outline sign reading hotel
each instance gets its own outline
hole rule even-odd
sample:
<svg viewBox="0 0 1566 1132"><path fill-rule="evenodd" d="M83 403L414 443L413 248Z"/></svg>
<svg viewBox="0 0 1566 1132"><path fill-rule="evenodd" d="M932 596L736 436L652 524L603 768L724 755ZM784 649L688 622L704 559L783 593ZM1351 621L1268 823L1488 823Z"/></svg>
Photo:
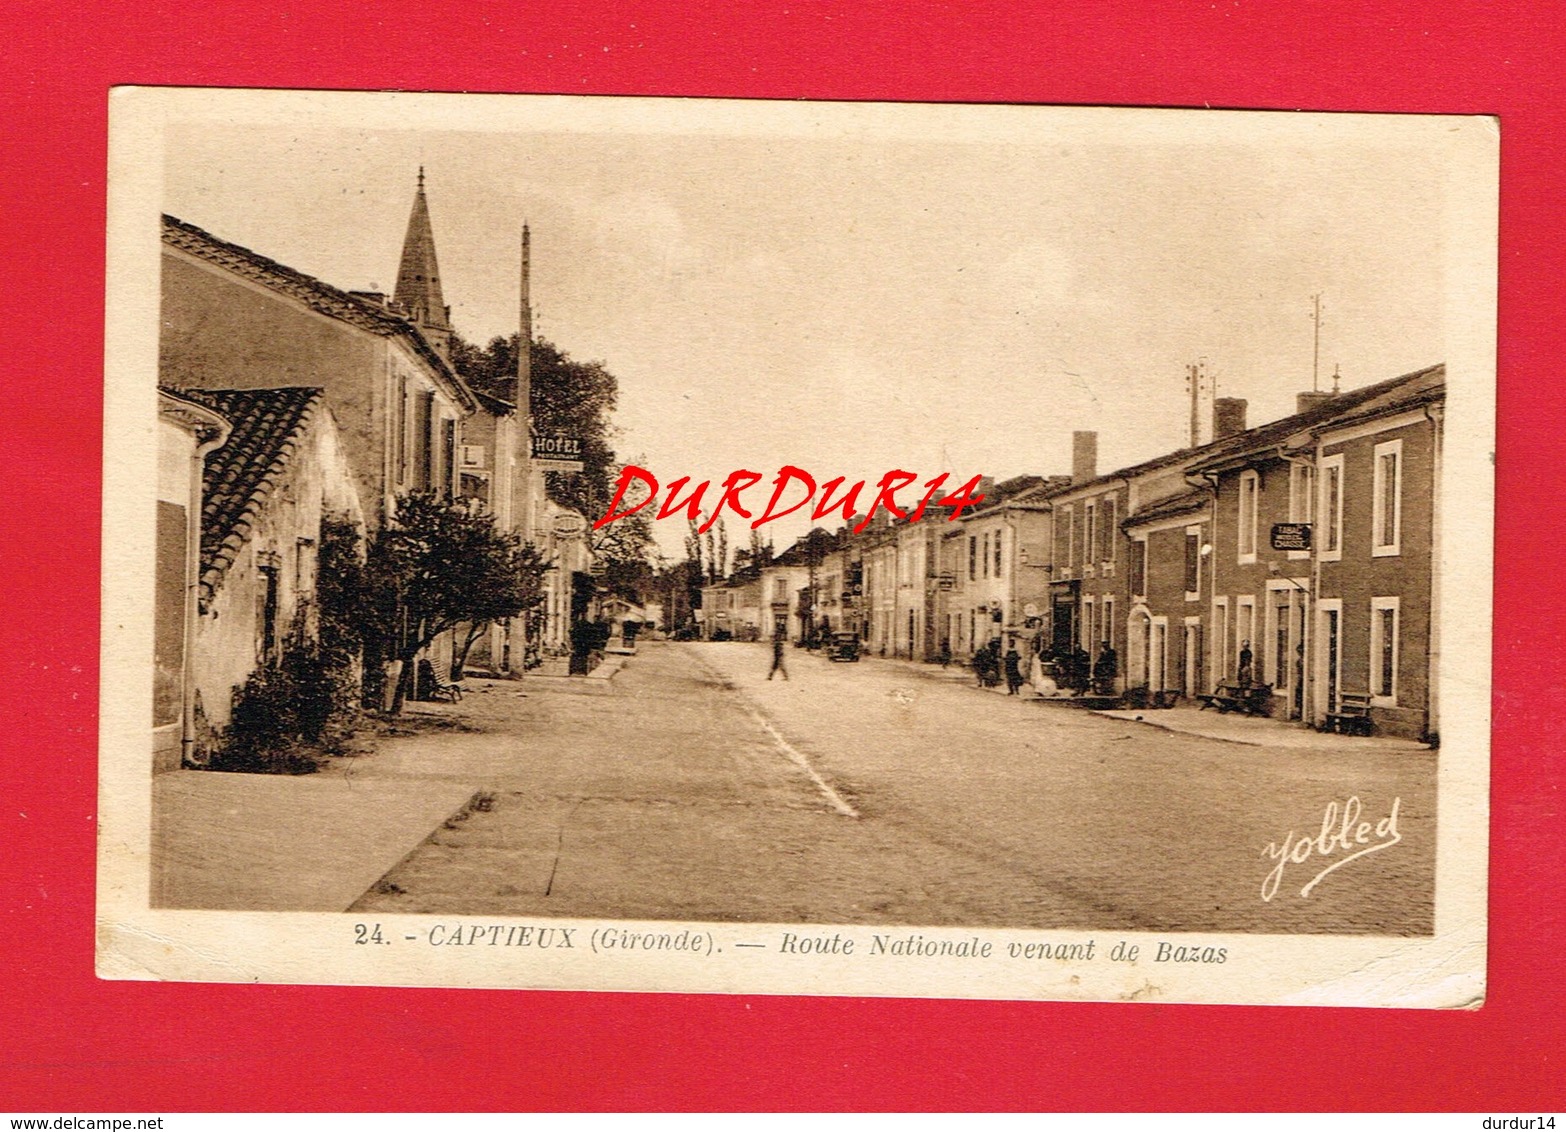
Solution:
<svg viewBox="0 0 1566 1132"><path fill-rule="evenodd" d="M533 435L531 439L531 460L535 468L547 471L580 472L583 468L581 457L581 439L574 437Z"/></svg>

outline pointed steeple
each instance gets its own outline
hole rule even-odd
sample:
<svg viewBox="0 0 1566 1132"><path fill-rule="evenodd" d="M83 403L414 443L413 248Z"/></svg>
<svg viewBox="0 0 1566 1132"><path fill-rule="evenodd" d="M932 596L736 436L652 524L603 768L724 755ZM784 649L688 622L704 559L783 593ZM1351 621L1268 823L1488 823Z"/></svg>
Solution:
<svg viewBox="0 0 1566 1132"><path fill-rule="evenodd" d="M433 234L424 187L424 168L420 166L417 187L403 248L394 297L440 355L448 360L451 331L448 309L444 302Z"/></svg>

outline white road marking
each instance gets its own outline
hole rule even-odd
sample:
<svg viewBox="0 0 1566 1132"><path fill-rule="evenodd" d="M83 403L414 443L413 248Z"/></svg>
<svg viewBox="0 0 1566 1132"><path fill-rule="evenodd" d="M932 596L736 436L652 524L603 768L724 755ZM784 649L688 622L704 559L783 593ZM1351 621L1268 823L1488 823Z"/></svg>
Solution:
<svg viewBox="0 0 1566 1132"><path fill-rule="evenodd" d="M859 813L834 790L819 774L804 755L799 751L758 711L752 708L748 712L770 736L786 756L803 770L817 788L839 813L851 817L859 817Z"/></svg>
<svg viewBox="0 0 1566 1132"><path fill-rule="evenodd" d="M749 698L745 692L739 692L747 712L773 740L782 752L803 771L836 811L845 816L857 818L861 815L827 783L809 762L805 755L792 745L762 713L748 702ZM722 671L698 652L686 652L714 679L732 690L739 691L732 677Z"/></svg>

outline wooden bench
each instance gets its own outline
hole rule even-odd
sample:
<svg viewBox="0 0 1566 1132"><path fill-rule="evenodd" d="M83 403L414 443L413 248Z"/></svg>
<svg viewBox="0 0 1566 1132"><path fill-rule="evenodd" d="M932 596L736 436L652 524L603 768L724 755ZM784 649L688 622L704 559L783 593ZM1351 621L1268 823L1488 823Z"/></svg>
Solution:
<svg viewBox="0 0 1566 1132"><path fill-rule="evenodd" d="M1201 703L1200 711L1210 707L1216 707L1220 713L1239 711L1249 715L1269 715L1271 706L1272 686L1263 684L1242 685L1235 683L1225 683L1217 686L1212 693L1200 694L1196 697Z"/></svg>
<svg viewBox="0 0 1566 1132"><path fill-rule="evenodd" d="M1374 726L1370 714L1370 695L1363 693L1339 693L1335 710L1327 712L1325 719L1325 729L1342 734L1370 735Z"/></svg>

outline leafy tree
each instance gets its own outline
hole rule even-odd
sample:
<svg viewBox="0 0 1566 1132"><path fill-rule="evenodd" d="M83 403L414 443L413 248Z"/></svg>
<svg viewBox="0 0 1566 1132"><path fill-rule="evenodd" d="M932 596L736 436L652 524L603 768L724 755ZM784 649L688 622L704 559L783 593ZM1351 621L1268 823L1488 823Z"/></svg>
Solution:
<svg viewBox="0 0 1566 1132"><path fill-rule="evenodd" d="M534 548L522 545L518 535L499 529L490 513L472 500L447 501L430 492L412 492L399 497L394 517L379 530L370 546L366 568L370 629L377 641L379 656L402 661L402 672L390 710L397 714L412 687L416 655L442 634L464 623L486 623L519 615L539 602L544 564Z"/></svg>
<svg viewBox="0 0 1566 1132"><path fill-rule="evenodd" d="M531 345L531 411L537 432L572 436L582 440L582 473L547 473L550 497L592 519L606 512L619 469L612 445L613 429L611 418L618 399L618 379L599 361L579 362L545 339L535 339ZM452 349L453 366L471 387L505 400L516 401L515 380L519 334L493 338L486 347L477 347L453 336Z"/></svg>
<svg viewBox="0 0 1566 1132"><path fill-rule="evenodd" d="M545 339L535 339L530 346L531 408L534 427L539 433L565 435L581 439L583 470L578 473L546 472L546 488L551 499L578 511L591 520L606 513L622 467L613 448L612 414L618 399L618 380L600 361L579 362ZM650 514L639 512L590 533L590 548L603 565L602 584L613 592L640 603L651 593L654 570L649 558L654 545ZM504 400L514 401L519 334L495 338L482 348L453 337L451 360L468 385Z"/></svg>

